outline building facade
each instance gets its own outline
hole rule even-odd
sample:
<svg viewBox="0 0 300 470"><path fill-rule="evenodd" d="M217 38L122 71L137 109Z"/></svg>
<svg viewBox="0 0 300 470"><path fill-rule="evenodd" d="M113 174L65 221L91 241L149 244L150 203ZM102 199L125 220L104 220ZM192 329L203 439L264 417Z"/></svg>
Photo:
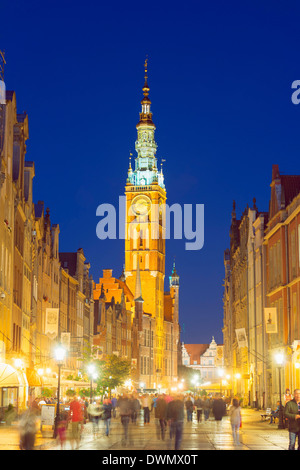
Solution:
<svg viewBox="0 0 300 470"><path fill-rule="evenodd" d="M198 383L200 387L204 387L208 391L219 391L220 385L220 380L224 380L226 378L221 379L220 375L220 371L223 370L224 364L224 344L217 344L213 337L210 344L186 344L182 343L182 364L194 370L197 375L199 381Z"/></svg>
<svg viewBox="0 0 300 470"><path fill-rule="evenodd" d="M284 388L293 389L300 387L299 376L300 361L299 348L299 287L300 273L299 269L300 233L299 223L300 175L281 175L278 165L273 165L272 174L270 203L268 212L259 212L254 199L253 208L247 208L240 221L236 220L235 207L233 212L230 235L231 245L224 255L225 276L223 301L224 311L224 325L223 330L225 350L225 363L228 369L232 369L234 378L238 374L239 378L233 380L235 390L243 395L245 403L255 407L264 408L275 405L280 397L280 387L283 398ZM283 364L277 363L278 353L284 357ZM244 340L238 340L241 329L244 333Z"/></svg>
<svg viewBox="0 0 300 470"><path fill-rule="evenodd" d="M66 367L62 374L62 387L67 387L68 383L65 379L65 375L70 374L77 376L82 363L82 355L83 347L92 344L94 319L93 292L92 280L89 275L90 266L86 262L82 251L75 255L81 259L80 270L70 274L67 269L62 269L59 253L59 225L51 223L49 209L45 209L43 201L34 202L32 183L35 176L35 164L26 160L26 142L29 137L28 117L26 113L19 114L17 110L16 95L14 91L6 91L5 95L1 86L0 123L0 310L0 418L10 403L20 412L29 405L36 396L40 395L45 388L50 387L55 397L57 389L57 364L54 358L54 348L61 339L61 334L70 334L68 344L80 343L80 348L76 350L77 356L69 350ZM55 329L49 333L49 317L56 318Z"/></svg>

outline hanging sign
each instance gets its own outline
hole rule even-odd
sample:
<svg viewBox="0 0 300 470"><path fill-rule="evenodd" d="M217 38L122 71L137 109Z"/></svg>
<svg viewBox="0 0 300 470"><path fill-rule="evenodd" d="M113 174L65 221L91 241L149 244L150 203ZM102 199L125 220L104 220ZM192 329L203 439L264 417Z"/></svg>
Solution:
<svg viewBox="0 0 300 470"><path fill-rule="evenodd" d="M248 344L246 332L245 328L240 328L242 329L236 329L236 334L238 345L239 348L246 347L248 347Z"/></svg>
<svg viewBox="0 0 300 470"><path fill-rule="evenodd" d="M45 333L50 339L54 339L57 337L58 333L58 329L59 309L57 308L47 308L46 311L46 318Z"/></svg>
<svg viewBox="0 0 300 470"><path fill-rule="evenodd" d="M277 308L265 308L264 311L265 318L266 332L268 334L277 333Z"/></svg>

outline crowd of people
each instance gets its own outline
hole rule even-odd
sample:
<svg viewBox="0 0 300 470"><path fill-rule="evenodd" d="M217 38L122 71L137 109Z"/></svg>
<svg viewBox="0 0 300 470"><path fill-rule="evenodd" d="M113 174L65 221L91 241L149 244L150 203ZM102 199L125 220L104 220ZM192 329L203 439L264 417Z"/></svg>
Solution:
<svg viewBox="0 0 300 470"><path fill-rule="evenodd" d="M67 441L70 441L72 449L78 448L85 422L93 422L93 433L95 438L99 437L100 433L104 436L110 436L111 420L117 417L122 427L122 446L134 445L134 426L138 421L146 426L150 424L150 419L155 421L156 429L156 438L164 441L168 434L168 446L172 445L175 450L180 449L181 444L184 421L191 422L194 414L197 422L208 421L211 412L217 422L226 414L226 405L223 399L195 397L191 394L186 395L180 394L140 394L136 392L129 394L124 392L119 396L107 397L90 402L75 397L67 403L60 404L59 418L56 424L56 436L63 450ZM19 421L20 437L20 449L29 449L34 448L35 438L38 428L42 405L47 404L56 404L56 399L50 399L38 398L33 401L31 406L21 417Z"/></svg>
<svg viewBox="0 0 300 470"><path fill-rule="evenodd" d="M176 450L180 449L181 445L184 421L198 423L207 421L211 415L217 424L227 415L231 425L234 444L239 445L239 432L242 425L242 413L239 399L224 399L220 396L206 397L178 394L141 394L135 393L123 393L119 396L107 397L100 400L95 400L90 403L76 397L66 404L61 404L59 418L56 424L56 435L62 449L65 448L66 440L70 440L72 449L78 448L85 422L92 422L94 437L98 438L101 432L105 436L110 436L111 421L114 417L122 427L122 446L134 446L134 437L140 435L134 432L134 425L141 424L147 427L152 419L155 423L157 439L167 440L167 446ZM300 390L295 390L293 396L287 388L284 398L286 406L281 406L279 401L277 408L272 412L270 422L274 422L281 409L284 421L288 427L289 435L289 450L294 450L298 439L298 450L300 450ZM20 449L29 450L34 448L35 441L42 404L54 404L56 400L35 399L28 410L22 414L19 420L20 438Z"/></svg>
<svg viewBox="0 0 300 470"><path fill-rule="evenodd" d="M180 449L183 431L184 421L190 422L194 419L196 423L206 422L211 415L218 424L225 415L229 415L235 444L239 444L239 429L241 425L241 408L237 399L233 400L231 404L219 396L211 397L194 396L193 394L172 394L162 393L151 394L125 393L118 396L106 397L99 400L85 401L76 397L65 403L60 404L60 411L58 419L55 425L56 436L62 449L66 447L66 442L69 441L73 450L79 447L83 429L85 423L91 422L95 439L101 435L106 436L110 435L112 419L116 419L122 427L122 446L133 446L135 434L133 425L142 424L147 427L152 419L155 424L157 438L163 441L167 440L167 446L176 450ZM40 399L33 400L31 407L21 417L19 421L20 435L20 449L33 449L35 441L35 437L38 429L42 405L56 403L55 399Z"/></svg>

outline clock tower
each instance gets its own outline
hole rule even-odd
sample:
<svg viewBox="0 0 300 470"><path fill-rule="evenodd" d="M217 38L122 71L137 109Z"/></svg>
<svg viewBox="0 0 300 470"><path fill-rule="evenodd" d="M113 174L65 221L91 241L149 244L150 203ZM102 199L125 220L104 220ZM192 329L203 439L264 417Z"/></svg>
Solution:
<svg viewBox="0 0 300 470"><path fill-rule="evenodd" d="M165 228L164 207L166 199L166 193L162 169L158 170L156 157L157 145L154 138L156 128L152 120L151 103L149 96L149 91L146 59L145 66L145 81L143 89L143 98L141 102L142 107L139 121L137 125L137 139L135 145L135 149L137 153L134 164L134 168L131 167L131 157L128 172L128 176L125 189L126 201L125 254L125 271L126 283L132 292L135 293L137 270L139 271L141 292L143 303L143 312L155 319L155 347L153 353L154 368L153 373L153 381L159 382L163 370L164 304L165 252Z"/></svg>

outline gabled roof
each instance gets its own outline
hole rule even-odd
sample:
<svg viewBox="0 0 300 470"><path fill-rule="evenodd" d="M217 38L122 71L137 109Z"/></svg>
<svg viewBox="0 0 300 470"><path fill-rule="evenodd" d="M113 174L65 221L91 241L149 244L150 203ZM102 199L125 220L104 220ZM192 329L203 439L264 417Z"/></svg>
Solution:
<svg viewBox="0 0 300 470"><path fill-rule="evenodd" d="M61 264L62 268L67 269L68 269L70 275L74 277L76 275L77 259L77 252L73 253L59 253L59 257Z"/></svg>
<svg viewBox="0 0 300 470"><path fill-rule="evenodd" d="M191 363L192 365L196 360L198 364L199 362L200 364L200 358L205 352L209 347L209 344L184 344L184 346L186 350L190 357Z"/></svg>

